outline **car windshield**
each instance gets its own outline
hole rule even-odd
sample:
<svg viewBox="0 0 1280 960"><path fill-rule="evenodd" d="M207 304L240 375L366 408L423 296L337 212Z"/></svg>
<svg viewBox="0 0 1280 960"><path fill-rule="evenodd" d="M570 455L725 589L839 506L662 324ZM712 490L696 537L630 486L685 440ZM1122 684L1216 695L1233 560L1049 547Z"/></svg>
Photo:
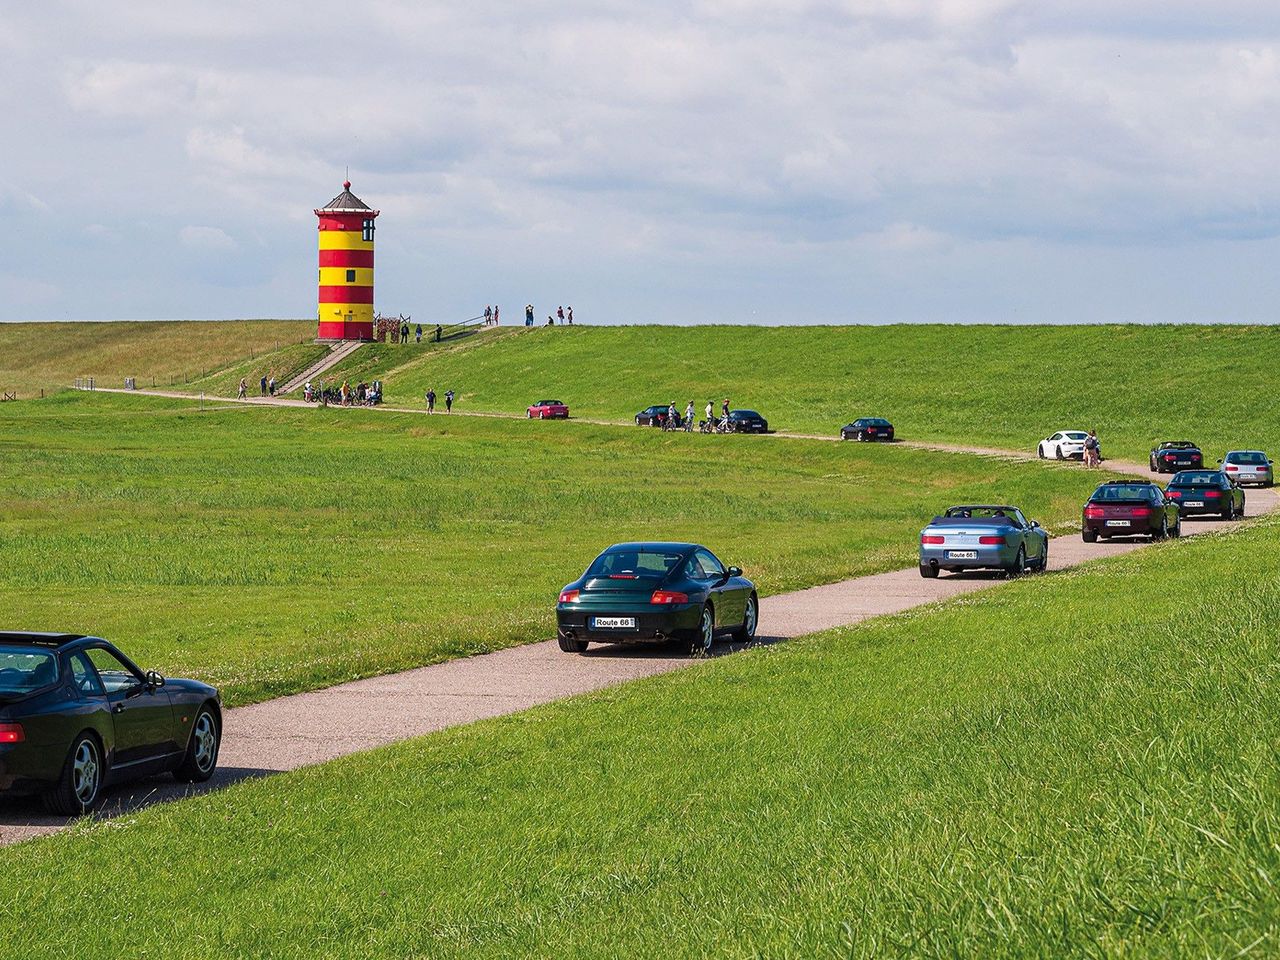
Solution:
<svg viewBox="0 0 1280 960"><path fill-rule="evenodd" d="M953 519L960 519L1007 520L1012 523L1012 516L1015 512L1013 508L981 506L971 506L967 507L954 507L947 510L945 517Z"/></svg>
<svg viewBox="0 0 1280 960"><path fill-rule="evenodd" d="M760 416L757 411L751 410L744 409L732 411L731 416L737 418L759 418Z"/></svg>
<svg viewBox="0 0 1280 960"><path fill-rule="evenodd" d="M684 553L673 551L624 549L616 551L610 551L600 555L587 570L587 577L607 577L621 579L640 577L664 576L681 561Z"/></svg>
<svg viewBox="0 0 1280 960"><path fill-rule="evenodd" d="M58 676L56 657L49 651L37 648L17 647L0 648L0 695L27 694L55 682Z"/></svg>
<svg viewBox="0 0 1280 960"><path fill-rule="evenodd" d="M1064 437L1073 440L1081 441L1087 438L1087 433L1082 431L1068 431L1064 433Z"/></svg>
<svg viewBox="0 0 1280 960"><path fill-rule="evenodd" d="M1092 496L1093 501L1150 500L1152 497L1153 486L1144 484L1107 484L1099 487Z"/></svg>
<svg viewBox="0 0 1280 960"><path fill-rule="evenodd" d="M1182 449L1195 449L1195 445L1188 441L1171 441L1160 444L1162 449L1171 449L1175 450Z"/></svg>
<svg viewBox="0 0 1280 960"><path fill-rule="evenodd" d="M866 425L879 427L882 426L888 426L890 425L888 421L880 418L871 418L865 421Z"/></svg>
<svg viewBox="0 0 1280 960"><path fill-rule="evenodd" d="M1263 465L1267 464L1267 458L1263 453L1255 451L1246 451L1242 452L1234 452L1227 455L1226 462L1236 464Z"/></svg>
<svg viewBox="0 0 1280 960"><path fill-rule="evenodd" d="M1170 486L1216 485L1221 483L1224 478L1222 473L1215 471L1182 471L1175 475L1170 482Z"/></svg>

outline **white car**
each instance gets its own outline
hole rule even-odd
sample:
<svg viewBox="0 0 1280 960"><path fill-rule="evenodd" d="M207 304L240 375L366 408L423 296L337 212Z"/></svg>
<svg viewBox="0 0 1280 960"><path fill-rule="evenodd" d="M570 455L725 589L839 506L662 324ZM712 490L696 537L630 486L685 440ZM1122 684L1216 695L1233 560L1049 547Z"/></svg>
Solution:
<svg viewBox="0 0 1280 960"><path fill-rule="evenodd" d="M1083 459L1084 451L1084 442L1088 435L1086 431L1078 430L1062 430L1054 433L1038 444L1038 455L1041 459L1054 458L1061 460L1071 458Z"/></svg>

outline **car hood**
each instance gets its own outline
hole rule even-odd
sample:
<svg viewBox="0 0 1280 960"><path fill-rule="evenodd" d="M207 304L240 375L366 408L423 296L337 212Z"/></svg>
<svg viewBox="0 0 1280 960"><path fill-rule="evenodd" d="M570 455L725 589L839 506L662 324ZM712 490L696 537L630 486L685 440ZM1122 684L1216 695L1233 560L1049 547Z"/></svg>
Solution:
<svg viewBox="0 0 1280 960"><path fill-rule="evenodd" d="M164 689L172 693L188 693L212 698L220 696L217 688L196 680L185 678L166 678Z"/></svg>

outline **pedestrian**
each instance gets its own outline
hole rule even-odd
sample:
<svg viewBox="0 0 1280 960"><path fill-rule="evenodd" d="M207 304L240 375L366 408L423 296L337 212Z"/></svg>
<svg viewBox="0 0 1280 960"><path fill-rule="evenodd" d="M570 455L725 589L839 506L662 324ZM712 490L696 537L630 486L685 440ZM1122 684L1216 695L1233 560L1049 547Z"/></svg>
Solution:
<svg viewBox="0 0 1280 960"><path fill-rule="evenodd" d="M714 409L714 404L712 400L708 400L705 409L705 416L706 422L709 427L712 423Z"/></svg>
<svg viewBox="0 0 1280 960"><path fill-rule="evenodd" d="M534 309L532 304L526 304L526 321L525 323L526 327L532 327L534 322Z"/></svg>
<svg viewBox="0 0 1280 960"><path fill-rule="evenodd" d="M722 405L722 413L723 419L727 422L729 417L730 409L730 402L729 398L725 398Z"/></svg>
<svg viewBox="0 0 1280 960"><path fill-rule="evenodd" d="M267 377L264 373L260 380L260 396L266 397L267 387Z"/></svg>
<svg viewBox="0 0 1280 960"><path fill-rule="evenodd" d="M684 428L685 432L691 432L695 413L694 401L690 400L687 405L685 412L685 419ZM571 307L570 309L570 317L571 315Z"/></svg>
<svg viewBox="0 0 1280 960"><path fill-rule="evenodd" d="M495 327L499 325L499 307L495 304L493 314L493 324Z"/></svg>
<svg viewBox="0 0 1280 960"><path fill-rule="evenodd" d="M433 414L436 398L436 394L433 388L428 388L425 397L427 405L427 410L429 414Z"/></svg>
<svg viewBox="0 0 1280 960"><path fill-rule="evenodd" d="M247 383L246 379L242 377L239 384L238 391L238 399L247 399Z"/></svg>
<svg viewBox="0 0 1280 960"><path fill-rule="evenodd" d="M490 325L492 318L492 309L490 305L486 305L484 312L485 327L486 326Z"/></svg>
<svg viewBox="0 0 1280 960"><path fill-rule="evenodd" d="M442 340L442 326L438 323L435 328L435 342L440 343Z"/></svg>
<svg viewBox="0 0 1280 960"><path fill-rule="evenodd" d="M274 397L276 390L276 378L272 375L269 381L268 386L268 391L270 396Z"/></svg>
<svg viewBox="0 0 1280 960"><path fill-rule="evenodd" d="M406 322L402 324L400 332L401 343L408 343L409 341L410 329L408 323Z"/></svg>
<svg viewBox="0 0 1280 960"><path fill-rule="evenodd" d="M454 393L451 389L446 391L445 397L446 407L446 412L451 414L451 409L454 398Z"/></svg>
<svg viewBox="0 0 1280 960"><path fill-rule="evenodd" d="M1084 460L1086 467L1095 468L1100 465L1100 445L1096 434L1096 430L1090 429L1084 443Z"/></svg>
<svg viewBox="0 0 1280 960"><path fill-rule="evenodd" d="M416 342L420 344L422 340L423 331L420 323L416 327Z"/></svg>
<svg viewBox="0 0 1280 960"><path fill-rule="evenodd" d="M573 309L571 306L567 308L567 321L569 325L573 325Z"/></svg>
<svg viewBox="0 0 1280 960"><path fill-rule="evenodd" d="M557 312L557 318L563 323L565 319L565 314L563 306L559 306Z"/></svg>

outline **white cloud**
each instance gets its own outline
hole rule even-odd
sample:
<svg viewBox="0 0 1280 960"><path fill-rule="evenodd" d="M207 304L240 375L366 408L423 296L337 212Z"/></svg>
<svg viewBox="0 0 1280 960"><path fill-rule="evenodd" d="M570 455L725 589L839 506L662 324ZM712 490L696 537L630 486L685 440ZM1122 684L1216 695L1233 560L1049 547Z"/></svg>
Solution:
<svg viewBox="0 0 1280 960"><path fill-rule="evenodd" d="M232 237L220 228L207 226L188 225L181 228L179 232L179 239L183 246L196 249L215 250L230 250L235 249L236 243Z"/></svg>

